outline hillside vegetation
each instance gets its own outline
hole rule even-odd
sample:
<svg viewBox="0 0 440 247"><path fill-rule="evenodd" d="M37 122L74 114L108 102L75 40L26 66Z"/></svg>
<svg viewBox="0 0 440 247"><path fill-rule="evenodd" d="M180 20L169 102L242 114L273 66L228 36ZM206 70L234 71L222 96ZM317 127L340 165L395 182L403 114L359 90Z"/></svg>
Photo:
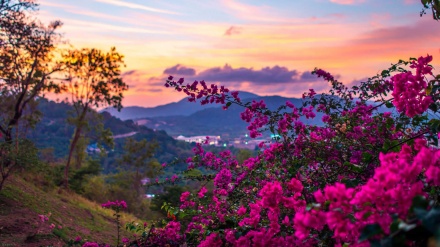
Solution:
<svg viewBox="0 0 440 247"><path fill-rule="evenodd" d="M0 194L0 243L4 246L66 246L69 240L73 240L78 236L85 240L101 243L114 243L116 240L116 227L112 210L102 208L100 204L88 200L74 193L70 193L65 191L53 190L45 191L35 186L32 181L28 181L20 176L12 176ZM142 222L130 214L122 213L122 223L133 222ZM49 221L42 223L39 218L39 215L46 215L50 213ZM56 225L53 230L49 229L51 224ZM128 236L129 232L124 232L123 235Z"/></svg>

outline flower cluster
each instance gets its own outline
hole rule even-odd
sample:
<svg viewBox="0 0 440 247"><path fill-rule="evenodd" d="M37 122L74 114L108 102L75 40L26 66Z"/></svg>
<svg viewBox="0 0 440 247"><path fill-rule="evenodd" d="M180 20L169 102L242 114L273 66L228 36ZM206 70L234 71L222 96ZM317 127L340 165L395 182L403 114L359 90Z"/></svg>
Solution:
<svg viewBox="0 0 440 247"><path fill-rule="evenodd" d="M187 95L190 102L195 102L199 99L202 99L200 104L204 105L210 103L216 103L225 104L226 99L225 94L229 92L229 89L225 88L224 86L218 87L214 83L209 86L203 80L199 82L200 81L195 81L191 84L184 85L184 78L180 78L177 82L173 80L173 76L169 76L165 86L168 87L173 86L178 92L183 91ZM233 92L232 95L235 99L239 101L238 92Z"/></svg>
<svg viewBox="0 0 440 247"><path fill-rule="evenodd" d="M117 209L115 208L122 209L126 209L127 207L127 205L125 201L121 201L115 200L117 201L108 201L107 203L103 203L101 206L104 208L108 208Z"/></svg>
<svg viewBox="0 0 440 247"><path fill-rule="evenodd" d="M337 80L328 72L318 69L313 72L331 83L332 88L328 94L317 95L313 88L303 95L302 105L295 105L289 101L275 110L271 110L263 101L241 102L237 93L214 85L208 87L204 81L185 85L183 78L175 82L169 77L166 85L185 92L191 102L200 99L202 104L218 102L227 108L232 103L245 107L240 117L249 124L248 129L253 139L268 130L280 137L270 143L261 143L259 154L240 163L228 150L217 154L205 151L201 144L195 145L193 157L187 159L188 169L202 168L210 173L200 177L205 180L213 180L213 189L202 187L197 193L183 192L180 198L181 206L168 217L170 221L164 228L152 228L147 242L151 244L177 246L185 244L207 246L371 246L367 240L376 241L382 238L392 239L405 230L395 226L409 222L417 226L424 222L415 221L413 198L423 198L435 201L440 183L440 151L430 146L426 139L426 135L437 137L438 128L430 126L425 121L409 121L408 119L425 112L434 100L426 92L427 87L426 76L433 74L428 64L432 59L429 55L407 63L416 73L399 70L394 66L377 76L350 89ZM320 126L307 124L307 120L318 116L324 121ZM364 231L372 226L378 227L379 231L365 237ZM392 109L384 110L381 105L403 112L407 115L392 114ZM415 245L418 240L404 239L404 243L410 246ZM386 95L392 93L395 98L391 101ZM430 123L440 123L434 118ZM378 100L374 104L370 99Z"/></svg>
<svg viewBox="0 0 440 247"><path fill-rule="evenodd" d="M390 78L393 85L393 94L394 99L393 103L396 107L398 111L403 112L409 117L413 117L418 114L425 112L433 101L431 97L426 93L427 83L425 79L425 75L432 75L432 68L427 64L432 61L432 56L428 56L426 57L420 57L417 61L413 61L410 67L416 69L416 73L415 75L410 71L397 74Z"/></svg>

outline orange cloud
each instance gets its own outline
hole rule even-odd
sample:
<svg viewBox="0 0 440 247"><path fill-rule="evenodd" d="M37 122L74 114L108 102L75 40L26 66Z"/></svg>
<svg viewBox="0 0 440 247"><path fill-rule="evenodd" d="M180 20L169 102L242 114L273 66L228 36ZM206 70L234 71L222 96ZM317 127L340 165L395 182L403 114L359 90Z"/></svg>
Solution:
<svg viewBox="0 0 440 247"><path fill-rule="evenodd" d="M151 11L133 5L128 16L111 14L104 9L87 9L83 6L62 6L54 0L43 0L53 2L53 7L63 8L62 12L74 13L74 17L60 18L66 23L62 30L74 46L85 46L106 49L115 45L121 53L125 55L127 70L135 70L140 73L130 79L131 88L124 103L128 105L141 105L148 106L166 103L184 96L163 88L165 69L188 75L194 74L193 79L200 79L201 72L217 67L224 71L223 64L232 64L234 73L239 68L271 68L275 66L284 67L290 71L294 69L301 73L320 67L340 76L341 81L350 83L354 80L374 75L397 60L429 54L434 55L435 65L439 63L440 34L440 25L429 17L419 18L418 11L411 16L405 13L380 14L366 13L361 16L337 8L342 6L333 5L335 12L313 13L317 16L288 14L274 6L245 4L239 0L222 0L214 4L199 3L204 6L200 12L195 8L191 9L194 18L180 18L183 16ZM252 80L243 77L239 82L228 82L234 89L247 90L264 94L274 93L289 96L300 96L303 91L309 88L325 88L328 84L311 81L303 81L294 85L288 83L272 85L262 84L257 87ZM213 11L213 15L228 16L213 21L209 18L199 18L198 14L203 15L207 9ZM355 4L364 2L353 0L332 0L338 4ZM121 4L122 0L97 0L103 2ZM48 11L54 8L49 8L42 17L53 19ZM216 77L220 83L226 80Z"/></svg>

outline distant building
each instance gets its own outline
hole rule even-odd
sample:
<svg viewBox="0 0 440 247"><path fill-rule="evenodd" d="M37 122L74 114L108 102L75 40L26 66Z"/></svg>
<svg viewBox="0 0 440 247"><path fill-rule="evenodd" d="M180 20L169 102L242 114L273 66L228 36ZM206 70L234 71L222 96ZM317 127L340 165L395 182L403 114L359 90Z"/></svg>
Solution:
<svg viewBox="0 0 440 247"><path fill-rule="evenodd" d="M88 154L89 152L89 154L92 153L100 153L101 151L102 150L98 147L97 143L93 143L93 144L88 145L86 150Z"/></svg>
<svg viewBox="0 0 440 247"><path fill-rule="evenodd" d="M150 178L143 178L142 180L141 178L141 183L142 185L146 185L146 184L151 182Z"/></svg>
<svg viewBox="0 0 440 247"><path fill-rule="evenodd" d="M212 145L219 145L221 138L220 136L195 136L187 137L181 135L174 139L192 143L192 142L199 143L205 143L208 137L208 141L207 144Z"/></svg>

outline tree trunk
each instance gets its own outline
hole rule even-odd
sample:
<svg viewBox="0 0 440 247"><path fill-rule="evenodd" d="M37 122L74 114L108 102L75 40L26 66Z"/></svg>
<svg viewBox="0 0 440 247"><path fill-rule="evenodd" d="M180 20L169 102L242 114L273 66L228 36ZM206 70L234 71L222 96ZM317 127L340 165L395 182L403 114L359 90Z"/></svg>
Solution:
<svg viewBox="0 0 440 247"><path fill-rule="evenodd" d="M8 144L12 144L13 141L12 136L12 129L10 128L9 127L6 131L5 135L4 139L5 137L5 142Z"/></svg>
<svg viewBox="0 0 440 247"><path fill-rule="evenodd" d="M2 180L0 182L0 190L1 192L5 181L8 176L2 176Z"/></svg>
<svg viewBox="0 0 440 247"><path fill-rule="evenodd" d="M80 136L81 128L77 128L75 131L75 133L70 146L69 154L66 165L65 169L64 186L67 189L69 189L68 182L68 174L70 166L71 161L76 144L78 141Z"/></svg>
<svg viewBox="0 0 440 247"><path fill-rule="evenodd" d="M88 105L86 104L82 110L81 114L78 117L77 121L78 121L76 126L75 133L70 146L69 154L65 169L64 185L65 189L69 190L68 181L68 174L72 157L73 156L73 152L79 139L83 125L82 126L82 122L85 118L86 114L88 110Z"/></svg>

